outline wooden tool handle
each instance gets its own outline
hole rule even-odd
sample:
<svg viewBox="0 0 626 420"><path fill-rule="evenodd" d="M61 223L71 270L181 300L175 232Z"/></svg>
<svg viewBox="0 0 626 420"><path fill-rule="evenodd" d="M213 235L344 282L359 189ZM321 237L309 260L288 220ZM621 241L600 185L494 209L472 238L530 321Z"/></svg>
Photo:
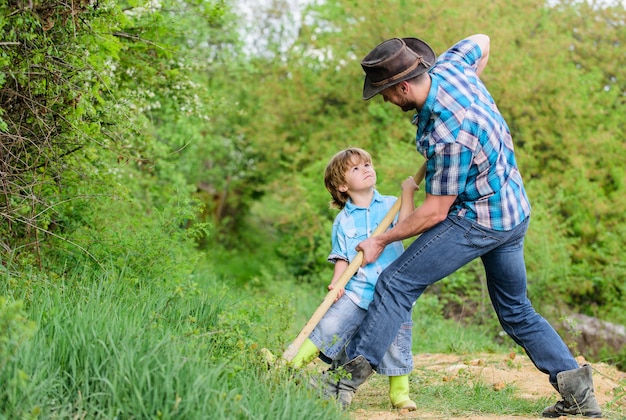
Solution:
<svg viewBox="0 0 626 420"><path fill-rule="evenodd" d="M282 356L285 360L290 361L294 358L301 346L311 333L336 299L339 292L348 282L357 271L362 264L364 255L360 250L355 257L345 270L337 281L333 289L328 292L321 303L295 339L284 352ZM401 207L401 195L388 212L374 231L371 236L376 236L384 232L390 226ZM426 167L426 161L419 169L414 178L418 186L425 177Z"/></svg>

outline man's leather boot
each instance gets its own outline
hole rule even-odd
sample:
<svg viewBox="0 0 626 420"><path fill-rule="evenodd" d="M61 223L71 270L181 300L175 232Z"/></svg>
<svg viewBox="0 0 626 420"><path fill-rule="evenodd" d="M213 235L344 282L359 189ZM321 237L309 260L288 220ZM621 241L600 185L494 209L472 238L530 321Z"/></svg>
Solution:
<svg viewBox="0 0 626 420"><path fill-rule="evenodd" d="M351 404L354 394L360 385L362 385L374 372L370 364L363 356L360 355L342 366L344 372L340 372L342 376L336 386L337 392L337 398L343 409L347 408Z"/></svg>
<svg viewBox="0 0 626 420"><path fill-rule="evenodd" d="M598 418L602 417L601 410L595 397L592 376L591 365L585 365L580 368L561 372L557 374L557 390L563 399L552 406L546 408L542 413L543 417L556 418L563 416L574 415L581 415L585 417Z"/></svg>
<svg viewBox="0 0 626 420"><path fill-rule="evenodd" d="M347 354L344 347L339 353L335 359L331 363L329 369L325 371L319 376L311 376L309 383L309 386L314 389L321 388L324 398L329 399L333 398L333 399L337 398L338 392L338 384L341 374L341 370L337 371L342 365L348 362Z"/></svg>

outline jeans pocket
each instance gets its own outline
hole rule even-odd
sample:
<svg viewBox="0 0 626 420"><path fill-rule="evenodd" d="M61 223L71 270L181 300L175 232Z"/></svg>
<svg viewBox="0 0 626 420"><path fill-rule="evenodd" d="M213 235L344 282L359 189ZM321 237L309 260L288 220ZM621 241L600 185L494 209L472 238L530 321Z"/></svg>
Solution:
<svg viewBox="0 0 626 420"><path fill-rule="evenodd" d="M473 222L470 229L466 231L465 236L468 243L472 246L476 248L490 248L496 246L502 242L503 238L497 232L483 227Z"/></svg>
<svg viewBox="0 0 626 420"><path fill-rule="evenodd" d="M411 353L412 347L412 333L413 323L408 321L404 321L401 325L397 335L394 341L394 345L399 349L402 354L406 355Z"/></svg>

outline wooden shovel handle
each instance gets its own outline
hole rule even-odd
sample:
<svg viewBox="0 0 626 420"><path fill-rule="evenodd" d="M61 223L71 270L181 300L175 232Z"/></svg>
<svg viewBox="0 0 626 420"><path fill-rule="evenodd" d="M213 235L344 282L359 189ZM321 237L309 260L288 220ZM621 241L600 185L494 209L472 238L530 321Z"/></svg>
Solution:
<svg viewBox="0 0 626 420"><path fill-rule="evenodd" d="M294 358L301 346L311 333L336 299L339 292L348 282L357 271L362 264L364 255L360 250L337 281L333 289L328 292L319 306L305 325L296 338L283 353L282 358L290 362ZM401 206L401 195L388 212L374 231L371 236L376 236L386 231L393 221ZM425 177L426 167L426 161L419 169L414 178L418 186Z"/></svg>

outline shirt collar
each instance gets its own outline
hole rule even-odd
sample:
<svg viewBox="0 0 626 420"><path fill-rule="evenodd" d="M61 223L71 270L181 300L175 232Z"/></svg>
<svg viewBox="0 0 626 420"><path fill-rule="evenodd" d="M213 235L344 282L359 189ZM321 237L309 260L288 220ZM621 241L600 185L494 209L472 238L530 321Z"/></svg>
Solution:
<svg viewBox="0 0 626 420"><path fill-rule="evenodd" d="M366 209L365 207L361 207L357 206L353 203L351 199L348 199L344 208L345 209L347 213L351 213L356 210L361 209ZM370 204L367 208L371 207L371 203L375 202L382 202L383 198L381 194L376 190L374 190L372 201Z"/></svg>
<svg viewBox="0 0 626 420"><path fill-rule="evenodd" d="M421 110L413 116L412 123L417 126L418 136L424 129L431 115L435 105L436 101L436 96L438 88L438 82L437 78L431 76L431 86L426 100Z"/></svg>

